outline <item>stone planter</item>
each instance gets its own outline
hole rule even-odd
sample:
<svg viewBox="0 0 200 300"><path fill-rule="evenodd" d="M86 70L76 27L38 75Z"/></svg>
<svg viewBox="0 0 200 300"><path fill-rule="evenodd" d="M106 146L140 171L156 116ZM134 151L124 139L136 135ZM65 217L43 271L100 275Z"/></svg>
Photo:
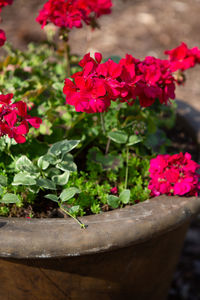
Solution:
<svg viewBox="0 0 200 300"><path fill-rule="evenodd" d="M134 299L142 300L146 299L161 300L166 298L172 275L178 259L186 231L191 220L200 210L200 199L193 197L189 198L177 197L168 197L162 196L131 206L98 215L83 217L82 221L88 225L87 230L82 229L71 219L35 219L29 220L0 218L0 265L1 273L0 278L1 284L0 299L5 300L52 300L57 299L62 300L72 299L81 300Z"/></svg>
<svg viewBox="0 0 200 300"><path fill-rule="evenodd" d="M0 218L0 280L1 284L0 293L0 299L5 300L105 300L120 300L124 299L145 300L162 300L166 299L173 272L177 262L187 229L192 218L200 212L200 199L195 197L188 198L180 197L169 197L161 196L133 206L129 206L99 215L94 215L80 218L88 226L86 230L82 229L71 219L16 219ZM183 123L196 140L200 144L199 136L200 130L198 119L200 115L189 106L178 100L179 120Z"/></svg>

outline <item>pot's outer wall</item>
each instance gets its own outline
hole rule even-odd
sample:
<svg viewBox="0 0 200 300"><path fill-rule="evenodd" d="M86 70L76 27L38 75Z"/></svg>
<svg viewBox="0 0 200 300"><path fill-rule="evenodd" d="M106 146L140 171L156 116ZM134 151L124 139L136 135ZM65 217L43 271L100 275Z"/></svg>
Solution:
<svg viewBox="0 0 200 300"><path fill-rule="evenodd" d="M171 279L180 251L188 225L188 221L172 231L156 237L143 243L103 253L99 253L74 257L46 259L0 259L0 267L1 271L0 276L1 287L0 292L0 299L5 300L86 300L132 300L165 300Z"/></svg>
<svg viewBox="0 0 200 300"><path fill-rule="evenodd" d="M200 211L200 199L194 197L190 198L170 197L158 197L133 206L96 216L85 217L81 220L89 226L86 230L81 229L73 220L54 220L15 220L1 219L0 226L0 253L4 258L0 258L0 280L1 284L0 293L0 299L5 300L59 300L120 300L124 299L145 300L165 300L173 272L175 268L189 223L191 218Z"/></svg>
<svg viewBox="0 0 200 300"><path fill-rule="evenodd" d="M81 229L77 223L71 219L30 219L32 220L0 218L0 257L19 258L39 258L60 257L79 256L83 255L109 251L113 249L118 249L141 243L149 240L181 226L184 223L190 221L191 217L200 212L200 199L196 197L184 198L186 197L172 197L160 196L138 204L98 215L94 215L81 218L82 222L88 225L87 229Z"/></svg>

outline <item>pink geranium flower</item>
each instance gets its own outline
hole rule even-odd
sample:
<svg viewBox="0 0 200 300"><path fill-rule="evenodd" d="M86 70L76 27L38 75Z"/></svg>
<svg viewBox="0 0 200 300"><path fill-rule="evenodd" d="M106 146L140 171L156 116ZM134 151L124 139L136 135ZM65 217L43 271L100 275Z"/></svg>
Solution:
<svg viewBox="0 0 200 300"><path fill-rule="evenodd" d="M151 191L151 196L158 196L162 194L173 195L180 195L197 196L199 189L200 191L199 179L200 175L196 172L200 167L200 165L193 161L189 153L178 153L180 154L168 155L159 155L155 158L150 161L150 168L149 170L151 179L148 187Z"/></svg>

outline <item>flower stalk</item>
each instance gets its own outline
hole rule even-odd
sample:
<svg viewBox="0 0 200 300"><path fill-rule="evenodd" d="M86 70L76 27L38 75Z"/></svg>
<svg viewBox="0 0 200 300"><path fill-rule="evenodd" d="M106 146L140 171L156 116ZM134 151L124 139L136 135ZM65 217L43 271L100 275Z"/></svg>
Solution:
<svg viewBox="0 0 200 300"><path fill-rule="evenodd" d="M86 225L80 221L79 222L78 218L74 217L70 212L69 214L69 211L64 208L60 203L59 205L60 209L65 213L72 218L79 224L81 228L86 229Z"/></svg>
<svg viewBox="0 0 200 300"><path fill-rule="evenodd" d="M126 150L126 163L125 178L125 183L124 188L127 189L128 181L128 168L129 154L129 148L127 145Z"/></svg>
<svg viewBox="0 0 200 300"><path fill-rule="evenodd" d="M105 123L104 117L104 113L100 113L100 117L101 123L102 131L104 135L106 134Z"/></svg>

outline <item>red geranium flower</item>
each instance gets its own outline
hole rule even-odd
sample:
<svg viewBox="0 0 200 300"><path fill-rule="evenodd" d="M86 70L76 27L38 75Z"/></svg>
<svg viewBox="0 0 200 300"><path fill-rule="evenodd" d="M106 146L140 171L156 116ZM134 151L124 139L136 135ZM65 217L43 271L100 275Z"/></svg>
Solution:
<svg viewBox="0 0 200 300"><path fill-rule="evenodd" d="M0 0L0 11L1 13L1 9L6 6L9 5L11 5L13 2L13 0Z"/></svg>
<svg viewBox="0 0 200 300"><path fill-rule="evenodd" d="M44 5L38 16L35 21L39 22L42 26L42 28L48 23L50 22L59 27L71 28L74 27L81 28L83 22L88 25L93 25L93 19L99 17L103 14L108 14L112 11L110 9L112 5L111 0L48 0Z"/></svg>
<svg viewBox="0 0 200 300"><path fill-rule="evenodd" d="M6 95L0 95L0 136L8 135L10 139L11 138L14 138L17 143L24 143L26 140L25 136L29 131L29 127L28 123L32 126L36 128L39 128L42 121L40 118L36 117L31 117L31 116L27 114L27 106L25 102L21 101L14 103L12 103L11 99L13 98L13 94L8 94Z"/></svg>
<svg viewBox="0 0 200 300"><path fill-rule="evenodd" d="M130 55L126 55L126 59L121 59L119 63L116 63L110 59L102 64L102 55L99 53L95 53L95 59L93 59L88 52L79 63L83 70L72 75L73 82L67 78L65 81L65 85L63 91L66 96L66 102L75 107L76 111L80 111L89 113L102 112L106 111L109 108L111 101L115 101L118 99L122 102L126 102L131 106L138 97L142 107L146 107L152 105L156 99L159 99L160 103L168 104L169 99L175 99L175 80L170 69L170 63L166 60L160 60L153 57L148 57L141 61L134 58Z"/></svg>
<svg viewBox="0 0 200 300"><path fill-rule="evenodd" d="M196 63L200 63L200 51L197 47L189 49L187 45L186 44L182 42L181 45L171 50L168 50L163 53L167 54L169 56L169 60L171 64L171 69L173 72L177 70L179 70L183 71L189 68L194 67Z"/></svg>
<svg viewBox="0 0 200 300"><path fill-rule="evenodd" d="M6 40L6 36L4 31L0 29L0 47L3 46Z"/></svg>

